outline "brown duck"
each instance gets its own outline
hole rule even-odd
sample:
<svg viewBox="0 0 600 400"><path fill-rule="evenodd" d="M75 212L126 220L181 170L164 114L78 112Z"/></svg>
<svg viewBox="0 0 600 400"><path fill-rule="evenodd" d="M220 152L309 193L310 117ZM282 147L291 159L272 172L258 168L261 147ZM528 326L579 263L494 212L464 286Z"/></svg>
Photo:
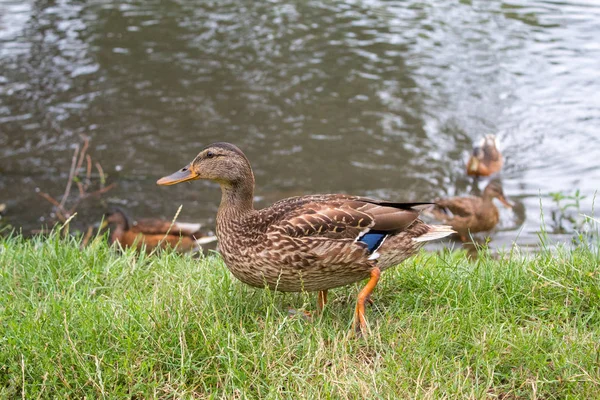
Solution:
<svg viewBox="0 0 600 400"><path fill-rule="evenodd" d="M255 179L249 161L239 148L231 144L222 142L209 145L200 152L191 163L173 174L160 179L158 185L169 185L197 179L207 179L220 184L222 194L217 216L217 234L220 250L225 263L236 278L251 286L289 292L318 291L318 310L324 306L328 289L346 285L368 278L369 282L359 294L356 306L354 324L357 333L365 333L367 328L363 307L377 284L382 271L398 264L418 250L424 242L444 237L454 232L449 227L428 225L419 220L418 206L424 203L394 203L362 197L338 194L313 195L287 198L261 210L254 209L253 203Z"/></svg>
<svg viewBox="0 0 600 400"><path fill-rule="evenodd" d="M498 148L498 144L496 136L492 134L488 134L473 148L472 154L467 163L467 174L471 176L489 176L498 172L502 169L503 163L503 158Z"/></svg>
<svg viewBox="0 0 600 400"><path fill-rule="evenodd" d="M141 251L143 247L148 254L157 247L165 248L170 247L180 252L196 251L204 244L216 241L216 236L204 236L200 231L201 224L177 222L159 219L143 219L131 222L129 218L123 210L117 208L105 214L101 230L108 226L110 231L109 240L110 243L119 243L123 248L130 247L134 247Z"/></svg>
<svg viewBox="0 0 600 400"><path fill-rule="evenodd" d="M474 233L492 230L496 226L499 221L499 213L497 207L493 204L493 199L498 198L508 209L513 207L506 199L500 182L496 180L489 183L484 190L481 197L470 196L466 197L456 197L436 200L435 205L429 212L438 220L444 223L451 225L463 242L467 241L470 233Z"/></svg>

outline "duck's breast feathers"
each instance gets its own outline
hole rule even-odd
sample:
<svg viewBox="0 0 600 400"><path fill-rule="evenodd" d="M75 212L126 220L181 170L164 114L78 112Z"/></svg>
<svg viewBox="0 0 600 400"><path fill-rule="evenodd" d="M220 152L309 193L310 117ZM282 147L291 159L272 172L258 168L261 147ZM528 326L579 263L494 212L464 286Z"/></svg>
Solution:
<svg viewBox="0 0 600 400"><path fill-rule="evenodd" d="M274 204L270 209L279 216L268 227L267 232L275 232L294 237L322 237L334 239L350 239L357 240L369 232L384 232L390 234L402 231L409 227L418 217L419 211L413 208L423 203L397 203L383 202L367 198L343 195L316 195L286 199Z"/></svg>

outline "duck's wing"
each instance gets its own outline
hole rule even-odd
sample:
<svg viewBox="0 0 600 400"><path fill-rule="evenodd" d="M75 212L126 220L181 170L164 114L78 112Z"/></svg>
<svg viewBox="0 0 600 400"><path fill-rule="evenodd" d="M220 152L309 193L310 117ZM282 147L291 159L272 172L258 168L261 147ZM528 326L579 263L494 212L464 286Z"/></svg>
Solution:
<svg viewBox="0 0 600 400"><path fill-rule="evenodd" d="M178 235L191 236L198 233L201 227L201 224L197 223L175 222L171 227L172 221L159 219L140 219L142 220L135 221L131 224L133 229L145 234L165 234L168 232L174 235Z"/></svg>
<svg viewBox="0 0 600 400"><path fill-rule="evenodd" d="M406 229L418 219L419 211L413 207L428 203L394 203L380 201L368 198L343 195L316 195L287 199L274 204L268 211L276 217L267 228L267 233L274 232L293 237L318 237L334 239L349 239L358 240L362 239L366 241L376 234L385 236L392 233L396 233Z"/></svg>
<svg viewBox="0 0 600 400"><path fill-rule="evenodd" d="M480 202L480 198L470 197L455 197L453 198L435 200L435 206L433 212L437 219L441 219L441 213L445 213L447 218L449 215L448 211L454 216L465 218L470 217L475 214L477 207Z"/></svg>
<svg viewBox="0 0 600 400"><path fill-rule="evenodd" d="M177 230L175 231L181 232L182 235L186 235L190 236L199 234L202 226L202 224L198 223L180 222L176 222L173 227L172 230Z"/></svg>

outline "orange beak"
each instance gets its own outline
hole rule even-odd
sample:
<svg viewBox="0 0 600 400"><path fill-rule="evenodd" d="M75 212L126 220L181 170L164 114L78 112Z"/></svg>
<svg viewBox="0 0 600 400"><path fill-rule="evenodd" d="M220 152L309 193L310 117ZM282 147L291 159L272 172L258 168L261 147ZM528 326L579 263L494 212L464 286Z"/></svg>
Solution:
<svg viewBox="0 0 600 400"><path fill-rule="evenodd" d="M191 164L188 164L187 166L176 172L170 175L164 177L158 180L156 184L165 186L172 185L183 182L198 179L198 174L191 168Z"/></svg>

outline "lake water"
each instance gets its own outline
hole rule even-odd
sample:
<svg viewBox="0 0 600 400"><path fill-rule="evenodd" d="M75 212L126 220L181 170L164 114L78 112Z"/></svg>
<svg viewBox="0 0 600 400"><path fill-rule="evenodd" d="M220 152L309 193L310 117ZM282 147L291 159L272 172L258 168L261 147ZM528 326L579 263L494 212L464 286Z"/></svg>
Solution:
<svg viewBox="0 0 600 400"><path fill-rule="evenodd" d="M0 0L0 203L7 203L8 221L27 232L49 221L51 206L37 195L36 189L60 196L67 179L74 145L82 134L91 137L90 153L118 186L103 197L109 205L119 205L137 217L172 217L182 204L181 220L197 220L213 227L220 194L214 185L201 182L165 188L156 186L155 180L186 165L203 146L215 141L235 142L252 161L257 181L258 207L290 195L343 192L401 201L430 200L436 197L468 193L473 182L464 175L464 165L473 142L486 133L498 134L505 157L504 191L517 205L514 211L502 210L502 221L492 243L501 246L516 241L524 245L536 244L540 221L540 198L547 216L553 207L548 192L572 193L578 188L587 197L581 211L591 213L593 193L600 187L600 4L596 1L321 1L93 1L89 2ZM81 224L99 220L104 211L98 201L87 201L79 207L77 221Z"/></svg>

